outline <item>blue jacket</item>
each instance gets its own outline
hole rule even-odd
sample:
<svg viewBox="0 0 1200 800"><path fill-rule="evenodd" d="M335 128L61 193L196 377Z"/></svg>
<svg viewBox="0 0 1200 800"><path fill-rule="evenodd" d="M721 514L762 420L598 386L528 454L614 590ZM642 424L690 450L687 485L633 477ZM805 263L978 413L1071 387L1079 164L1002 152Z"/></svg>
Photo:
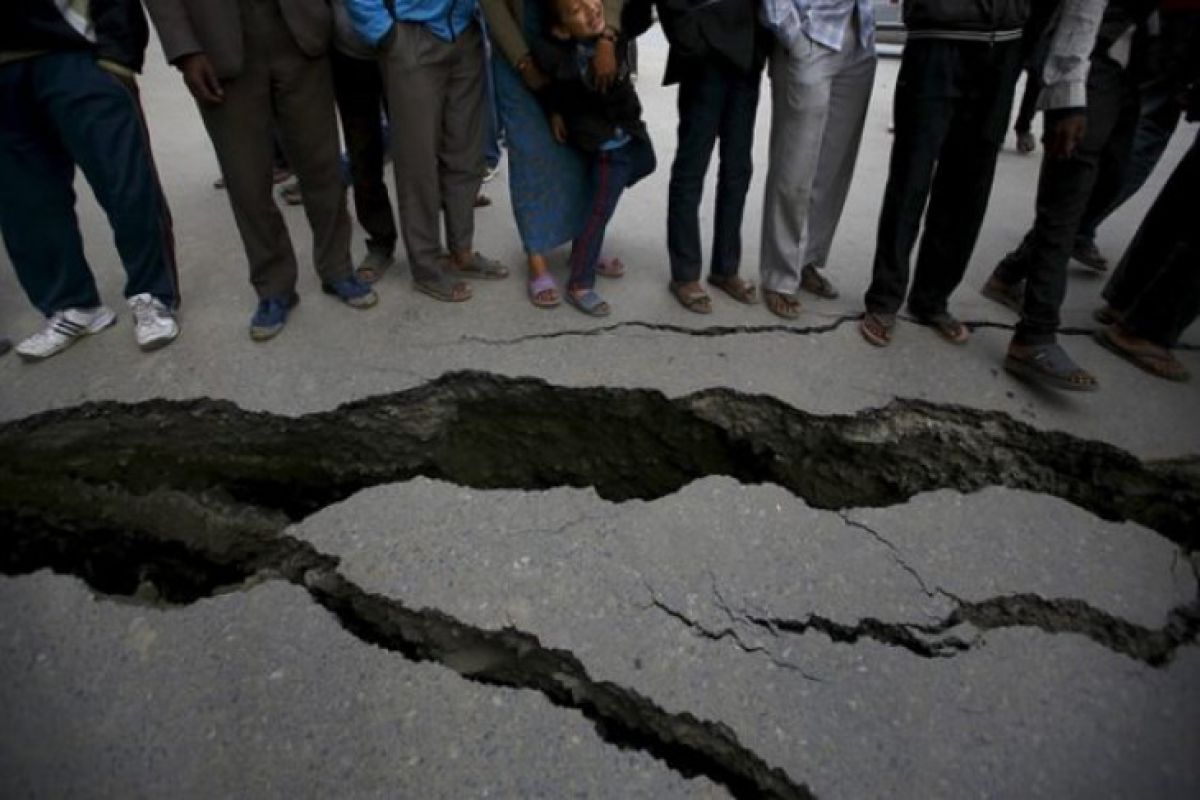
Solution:
<svg viewBox="0 0 1200 800"><path fill-rule="evenodd" d="M395 21L422 24L434 35L446 41L452 41L466 30L475 17L477 0L394 0L394 16L390 13L384 0L346 0L346 8L357 32L366 41L377 47L387 35Z"/></svg>

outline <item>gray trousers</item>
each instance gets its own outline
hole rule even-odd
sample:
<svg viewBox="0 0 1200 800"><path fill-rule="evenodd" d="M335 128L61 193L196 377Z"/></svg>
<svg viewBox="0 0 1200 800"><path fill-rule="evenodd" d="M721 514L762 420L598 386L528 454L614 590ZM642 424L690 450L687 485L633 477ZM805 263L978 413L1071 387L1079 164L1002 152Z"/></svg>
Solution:
<svg viewBox="0 0 1200 800"><path fill-rule="evenodd" d="M312 59L299 50L291 36L276 0L241 0L244 35L244 69L237 77L222 82L224 101L218 105L199 104L201 114L217 155L235 220L249 261L251 281L260 298L284 295L294 291L297 278L297 261L287 229L273 195L273 129L277 129L286 155L301 184L304 207L313 235L313 250L316 269L323 282L337 281L351 274L350 244L351 226L339 170L339 143L330 66L327 57Z"/></svg>
<svg viewBox="0 0 1200 800"><path fill-rule="evenodd" d="M877 63L874 50L861 46L857 23L848 25L841 51L835 51L802 36L792 53L776 42L770 61L772 116L768 170L765 189L760 261L761 282L765 289L792 295L798 290L802 265L825 265L852 179Z"/></svg>
<svg viewBox="0 0 1200 800"><path fill-rule="evenodd" d="M440 275L443 252L441 226L443 212L447 247L452 253L471 250L474 232L474 202L484 175L483 137L485 88L483 49L479 27L473 24L452 42L442 41L420 24L397 23L394 39L382 61L389 107L394 115L391 131L397 202L402 235L414 279L435 281Z"/></svg>

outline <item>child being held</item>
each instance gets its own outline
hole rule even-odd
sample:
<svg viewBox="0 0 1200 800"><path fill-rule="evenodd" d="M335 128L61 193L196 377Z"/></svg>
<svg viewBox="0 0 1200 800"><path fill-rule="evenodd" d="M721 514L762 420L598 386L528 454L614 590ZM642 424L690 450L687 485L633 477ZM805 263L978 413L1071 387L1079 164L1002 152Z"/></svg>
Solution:
<svg viewBox="0 0 1200 800"><path fill-rule="evenodd" d="M576 147L588 159L593 197L579 235L574 239L570 259L570 277L565 296L567 301L583 312L599 317L610 313L610 306L594 290L596 269L607 226L622 192L653 171L656 165L653 148L641 117L641 106L629 75L628 42L608 28L600 0L545 0L546 34L532 42L532 59L550 81L538 94L557 141ZM597 44L602 38L615 43L616 75L608 86L599 85L591 68Z"/></svg>

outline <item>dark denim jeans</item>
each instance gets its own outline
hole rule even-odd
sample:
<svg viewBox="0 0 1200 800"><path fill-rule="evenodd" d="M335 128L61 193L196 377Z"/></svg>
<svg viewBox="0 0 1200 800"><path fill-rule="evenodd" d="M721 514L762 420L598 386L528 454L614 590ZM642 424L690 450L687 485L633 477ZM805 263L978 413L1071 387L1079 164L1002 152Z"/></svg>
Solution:
<svg viewBox="0 0 1200 800"><path fill-rule="evenodd" d="M761 79L760 73L747 75L719 61L710 59L699 63L680 80L678 95L678 140L668 188L667 244L673 282L693 282L700 278L703 262L699 214L705 177L718 139L720 143L711 267L712 274L729 276L738 273L742 252L741 231L745 201L753 170L751 154Z"/></svg>
<svg viewBox="0 0 1200 800"><path fill-rule="evenodd" d="M1062 159L1043 158L1037 191L1035 222L1019 247L1005 258L995 270L996 277L1011 286L1025 280L1023 311L1014 338L1021 344L1047 344L1055 341L1060 309L1066 293L1068 264L1079 225L1093 190L1104 153L1128 149L1138 118L1137 88L1127 71L1107 56L1093 56L1087 86L1087 126L1083 141L1071 157Z"/></svg>
<svg viewBox="0 0 1200 800"><path fill-rule="evenodd" d="M865 299L867 310L877 313L896 313L903 303L908 286L911 255L924 214L924 229L908 306L914 314L929 315L945 311L949 294L958 286L970 260L989 200L998 152L1004 138L1022 58L1020 41L994 44L930 39L909 41L906 45L894 99L895 134L878 230L872 282Z"/></svg>
<svg viewBox="0 0 1200 800"><path fill-rule="evenodd" d="M1102 160L1099 176L1078 231L1077 241L1093 243L1099 225L1142 187L1163 155L1183 113L1176 96L1176 87L1171 80L1157 80L1142 87L1140 116L1131 146L1127 140L1116 143L1126 148L1124 152L1115 152L1111 147Z"/></svg>

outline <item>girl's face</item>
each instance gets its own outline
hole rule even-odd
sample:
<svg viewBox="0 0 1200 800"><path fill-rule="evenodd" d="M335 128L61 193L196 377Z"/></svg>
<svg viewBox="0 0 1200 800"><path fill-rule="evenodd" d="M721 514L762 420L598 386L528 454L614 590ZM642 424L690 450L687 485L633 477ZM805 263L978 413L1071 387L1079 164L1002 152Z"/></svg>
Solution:
<svg viewBox="0 0 1200 800"><path fill-rule="evenodd" d="M564 38L585 39L597 37L604 31L606 24L601 0L556 0L559 19L554 32Z"/></svg>

